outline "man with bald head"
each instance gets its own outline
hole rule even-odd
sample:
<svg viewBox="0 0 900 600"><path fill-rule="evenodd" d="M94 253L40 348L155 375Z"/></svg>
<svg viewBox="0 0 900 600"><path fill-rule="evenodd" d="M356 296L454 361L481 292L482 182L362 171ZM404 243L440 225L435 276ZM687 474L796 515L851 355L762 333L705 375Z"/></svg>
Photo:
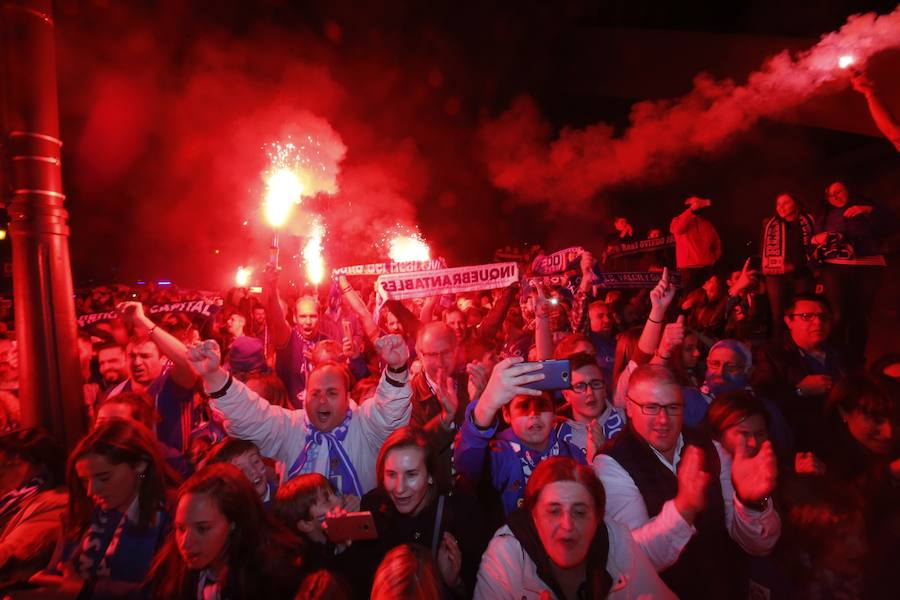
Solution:
<svg viewBox="0 0 900 600"><path fill-rule="evenodd" d="M733 458L701 431L683 426L684 406L681 387L669 369L658 365L642 365L632 373L626 398L627 425L594 459L593 466L607 493L607 516L629 526L634 537L669 587L681 598L726 598L739 596L740 550L758 556L770 553L780 534L780 520L769 497L774 489L777 467L771 443L766 441L755 456L747 456L741 448Z"/></svg>
<svg viewBox="0 0 900 600"><path fill-rule="evenodd" d="M320 331L319 307L317 299L311 296L301 296L297 301L295 307L295 321L293 327L287 320L277 291L279 274L277 269L267 269L264 274L263 291L267 300L266 315L272 343L276 351L275 360L275 371L287 388L291 405L295 408L303 408L307 384L307 378L313 367L310 358L314 344L330 338Z"/></svg>
<svg viewBox="0 0 900 600"><path fill-rule="evenodd" d="M188 358L196 371L202 376L212 410L222 420L229 436L254 442L263 454L285 464L285 480L300 474L316 472L326 476L339 493L361 496L376 486L375 464L378 452L388 435L409 422L411 389L408 380L408 347L399 335L388 335L377 340L375 345L382 363L387 365L378 383L374 397L359 406L351 407L349 401L350 375L345 365L331 361L323 362L311 371L307 380L305 409L292 410L272 405L221 368L218 344L209 340L188 351Z"/></svg>
<svg viewBox="0 0 900 600"><path fill-rule="evenodd" d="M421 326L417 335L416 352L424 368L412 378L412 414L409 425L422 429L428 437L435 451L436 461L434 477L439 484L449 485L452 477L452 444L458 428L465 416L465 410L471 398L478 395L486 383L489 375L485 366L478 363L469 364L465 372L455 372L459 350L459 338L451 327L441 321L432 321Z"/></svg>

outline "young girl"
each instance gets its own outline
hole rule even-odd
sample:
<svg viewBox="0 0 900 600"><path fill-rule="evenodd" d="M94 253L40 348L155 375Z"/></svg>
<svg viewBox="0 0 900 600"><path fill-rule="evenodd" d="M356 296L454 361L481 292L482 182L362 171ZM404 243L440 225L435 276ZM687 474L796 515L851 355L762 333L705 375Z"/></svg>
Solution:
<svg viewBox="0 0 900 600"><path fill-rule="evenodd" d="M198 598L222 600L229 598L292 598L302 577L295 554L298 542L290 533L267 515L253 486L237 467L227 463L206 466L185 482L178 491L173 532L154 562L147 582L152 598L194 600Z"/></svg>
<svg viewBox="0 0 900 600"><path fill-rule="evenodd" d="M68 465L69 507L64 519L63 540L58 544L48 569L32 578L32 583L64 593L75 592L79 598L127 596L137 591L149 568L155 553L162 543L169 525L166 504L168 488L178 477L165 463L160 454L158 441L147 428L133 420L111 419L102 423L79 443L70 456Z"/></svg>

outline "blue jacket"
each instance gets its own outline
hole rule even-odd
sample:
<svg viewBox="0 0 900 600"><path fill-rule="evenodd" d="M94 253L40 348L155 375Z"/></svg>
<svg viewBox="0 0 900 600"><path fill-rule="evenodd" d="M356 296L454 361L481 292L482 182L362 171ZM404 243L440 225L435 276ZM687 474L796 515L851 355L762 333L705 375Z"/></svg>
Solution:
<svg viewBox="0 0 900 600"><path fill-rule="evenodd" d="M521 448L523 444L510 428L498 433L499 420L495 419L490 428L483 430L474 424L472 413L478 401L474 400L468 405L454 450L454 467L460 475L472 482L477 482L480 478L487 459L490 470L490 480L493 487L500 495L504 511L507 515L520 505L527 480L517 448ZM535 464L554 454L553 448L558 446L558 455L570 457L582 464L586 463L584 453L577 446L557 437L556 429L551 427L551 435L547 449L540 453L533 453Z"/></svg>

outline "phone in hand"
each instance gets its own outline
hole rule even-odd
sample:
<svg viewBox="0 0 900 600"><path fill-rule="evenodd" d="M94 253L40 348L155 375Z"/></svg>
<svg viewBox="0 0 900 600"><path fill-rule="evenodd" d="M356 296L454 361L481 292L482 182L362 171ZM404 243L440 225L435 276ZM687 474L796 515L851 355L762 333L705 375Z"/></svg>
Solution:
<svg viewBox="0 0 900 600"><path fill-rule="evenodd" d="M370 511L347 513L337 517L330 517L325 519L326 526L324 530L329 540L334 543L343 543L348 541L367 540L377 539L378 534Z"/></svg>
<svg viewBox="0 0 900 600"><path fill-rule="evenodd" d="M537 390L554 390L569 389L571 386L571 369L569 360L545 360L547 361L527 362L521 364L541 364L541 369L530 374L543 373L545 377L542 380L524 384L525 387Z"/></svg>

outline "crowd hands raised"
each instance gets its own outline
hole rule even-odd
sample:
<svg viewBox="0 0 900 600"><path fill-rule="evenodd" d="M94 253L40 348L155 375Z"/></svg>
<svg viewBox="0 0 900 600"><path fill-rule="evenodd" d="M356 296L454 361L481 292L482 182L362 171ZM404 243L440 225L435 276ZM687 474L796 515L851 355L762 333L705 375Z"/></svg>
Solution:
<svg viewBox="0 0 900 600"><path fill-rule="evenodd" d="M4 594L12 598L675 598L875 598L892 596L900 535L900 456L898 442L900 357L887 355L863 371L867 319L883 265L873 205L851 202L845 185L828 187L826 211L816 221L790 195L777 196L774 216L765 221L758 259L743 258L731 275L719 274L721 243L705 212L712 202L692 196L671 223L676 261L669 265L664 243L627 261L620 250L634 240L634 228L622 217L596 254L584 250L571 266L570 285L518 284L505 289L388 303L373 317L370 285L340 276L341 311L325 311L313 295L283 301L276 270L266 272L261 294L145 294L110 288L85 298L84 312L117 311L84 339L85 413L92 430L68 456L42 431L17 429L11 416L0 444L4 473L0 495L0 568ZM204 320L147 314L148 304L201 299L222 308ZM601 286L598 274L628 266L658 274L656 286L636 290ZM548 385L551 360L565 360L565 385Z"/></svg>

